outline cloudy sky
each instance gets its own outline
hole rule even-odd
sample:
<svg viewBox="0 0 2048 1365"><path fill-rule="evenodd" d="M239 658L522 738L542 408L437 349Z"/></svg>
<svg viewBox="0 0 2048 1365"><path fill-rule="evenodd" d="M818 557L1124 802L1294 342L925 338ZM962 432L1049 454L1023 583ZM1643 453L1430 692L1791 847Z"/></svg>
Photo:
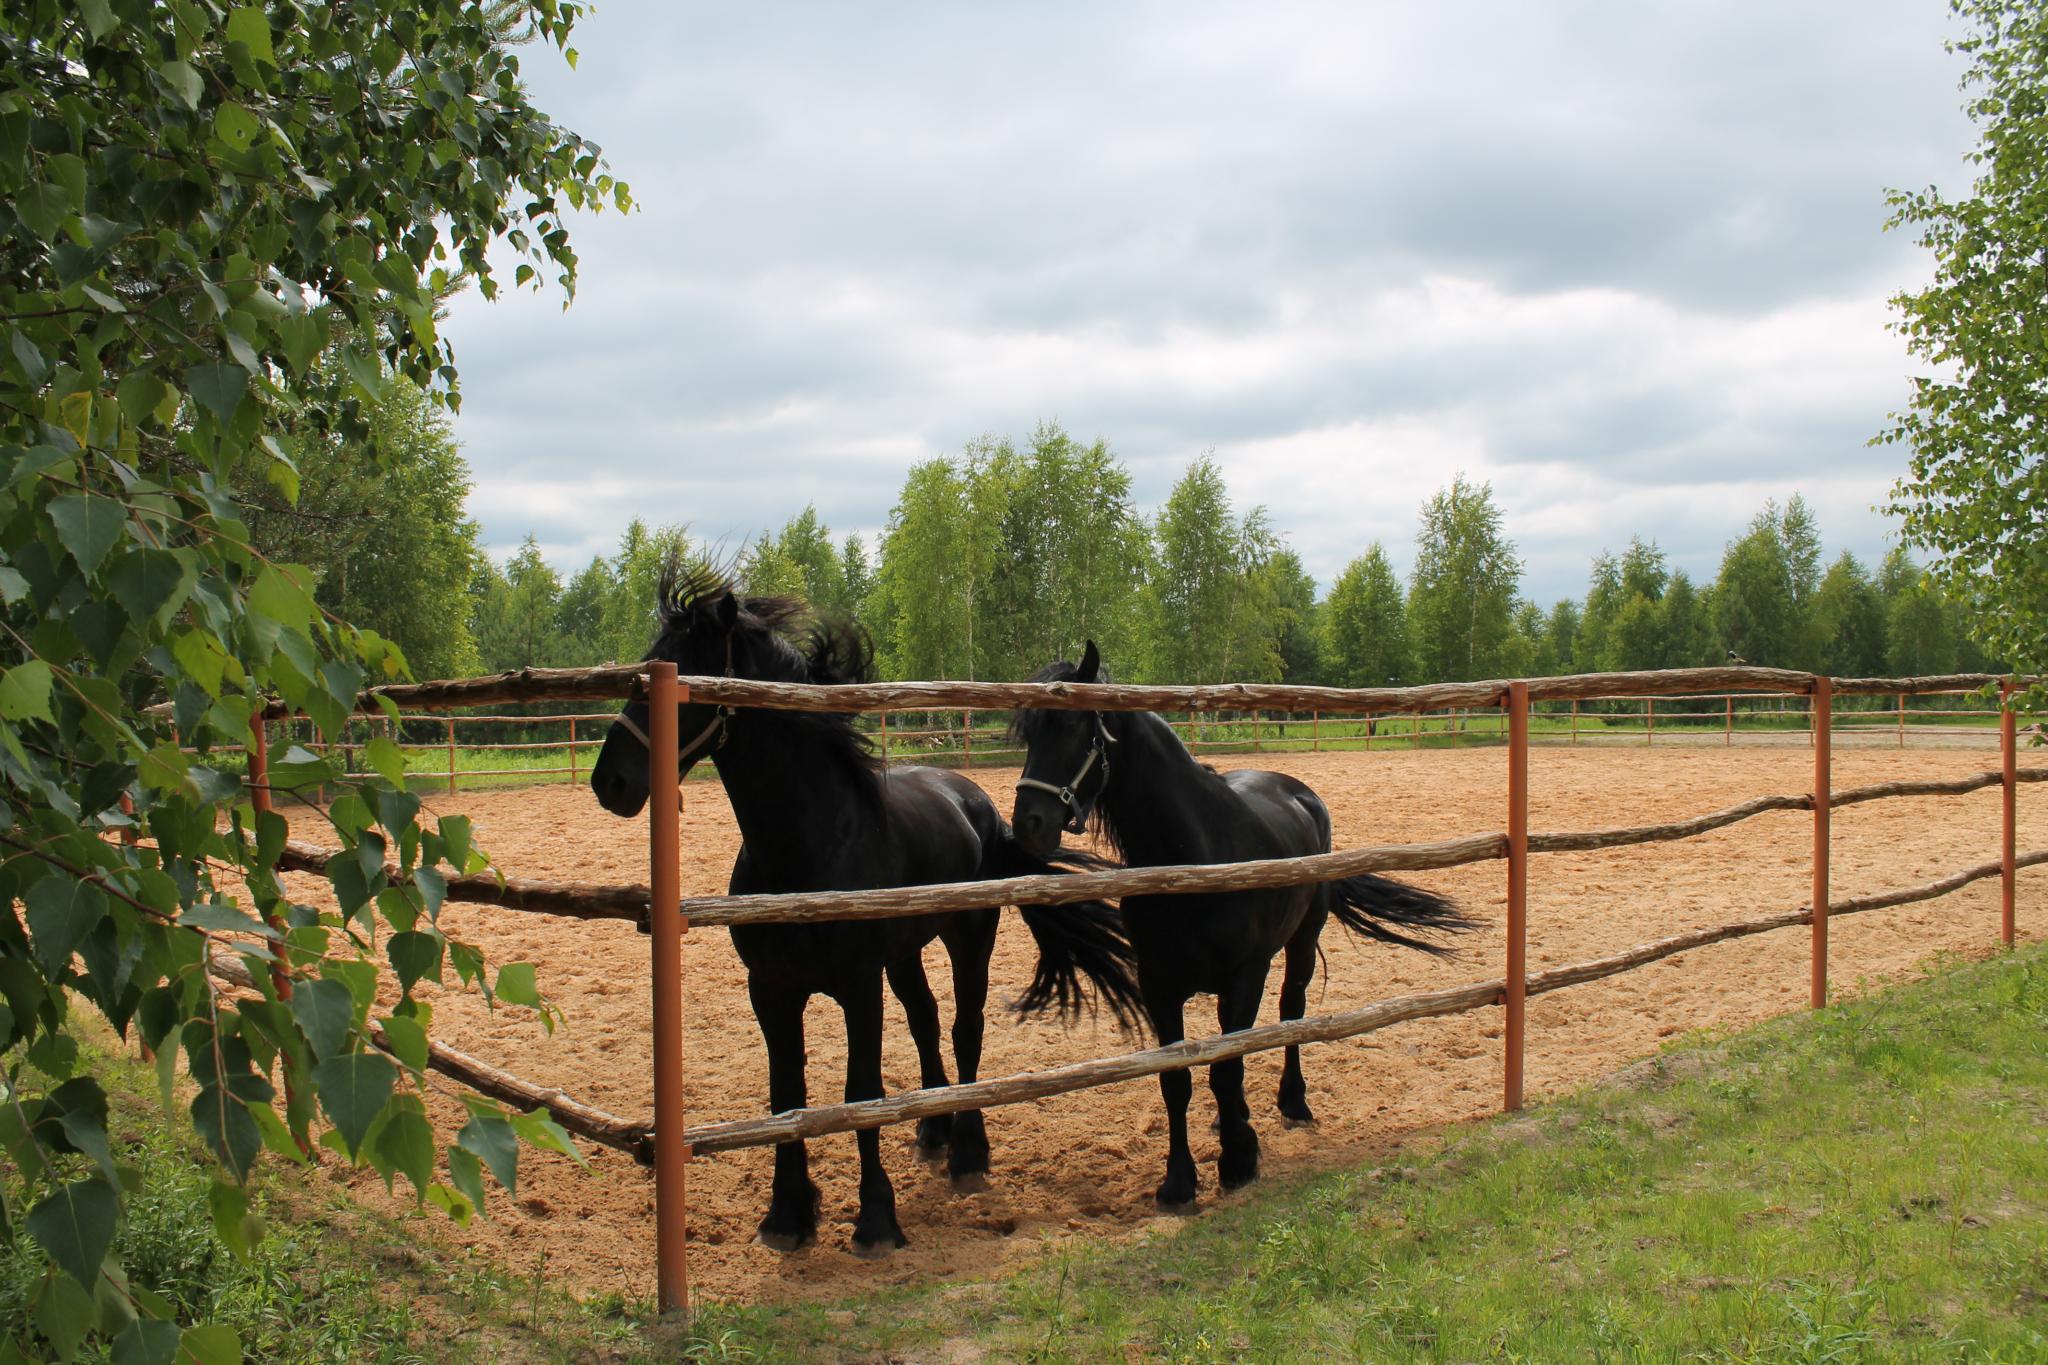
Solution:
<svg viewBox="0 0 2048 1365"><path fill-rule="evenodd" d="M599 143L642 207L575 223L583 282L567 313L557 293L457 302L450 326L466 390L458 431L478 478L470 509L501 554L530 532L564 569L610 548L633 515L738 543L813 503L836 531L879 532L908 466L990 431L1023 437L1042 419L1112 443L1150 510L1194 456L1213 451L1240 506L1262 503L1323 585L1375 538L1406 568L1420 500L1459 471L1491 482L1537 600L1582 593L1588 557L1641 532L1701 577L1765 498L1805 493L1829 542L1874 559L1890 542L1877 512L1899 456L1864 444L1905 396L1906 355L1886 328L1888 296L1926 275L1924 253L1883 227L1885 187L1966 184L1969 145L1942 0L1392 4L717 5L609 0L579 29L579 69L538 48L524 57L540 105Z"/></svg>

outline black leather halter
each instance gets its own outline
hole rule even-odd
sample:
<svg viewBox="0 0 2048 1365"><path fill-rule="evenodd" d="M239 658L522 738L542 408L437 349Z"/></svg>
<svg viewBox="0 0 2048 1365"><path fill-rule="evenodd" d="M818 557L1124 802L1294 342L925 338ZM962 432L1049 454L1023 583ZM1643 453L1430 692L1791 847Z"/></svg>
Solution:
<svg viewBox="0 0 2048 1365"><path fill-rule="evenodd" d="M1105 784L1109 771L1109 748L1117 742L1098 711L1090 714L1095 726L1088 753L1072 779L1063 786L1027 777L1020 778L1016 785L1019 790L1028 789L1040 790L1052 794L1067 809L1068 815L1061 827L1069 833L1082 834L1086 832L1086 813L1079 804L1077 792L1091 771L1099 762Z"/></svg>

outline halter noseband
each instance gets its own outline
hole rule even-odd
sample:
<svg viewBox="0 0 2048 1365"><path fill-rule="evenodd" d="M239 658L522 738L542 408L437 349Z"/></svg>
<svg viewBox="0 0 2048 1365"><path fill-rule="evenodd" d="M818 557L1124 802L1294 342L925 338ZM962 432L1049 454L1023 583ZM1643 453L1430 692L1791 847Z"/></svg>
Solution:
<svg viewBox="0 0 2048 1365"><path fill-rule="evenodd" d="M737 708L729 704L721 703L706 726L685 744L681 745L678 752L679 768L708 747L714 751L723 747L727 737L727 727ZM614 717L615 723L623 728L651 752L652 744L647 732L623 710ZM726 662L723 677L733 679L732 641L729 633L726 640ZM636 679L636 690L644 688L645 674Z"/></svg>
<svg viewBox="0 0 2048 1365"><path fill-rule="evenodd" d="M1015 785L1020 790L1029 788L1046 792L1057 798L1069 813L1061 828L1068 832L1081 835L1086 832L1086 812L1081 809L1076 793L1099 760L1105 784L1109 773L1108 747L1118 741L1109 731L1100 713L1092 713L1095 728L1087 755L1071 780L1063 786L1028 777L1021 777Z"/></svg>

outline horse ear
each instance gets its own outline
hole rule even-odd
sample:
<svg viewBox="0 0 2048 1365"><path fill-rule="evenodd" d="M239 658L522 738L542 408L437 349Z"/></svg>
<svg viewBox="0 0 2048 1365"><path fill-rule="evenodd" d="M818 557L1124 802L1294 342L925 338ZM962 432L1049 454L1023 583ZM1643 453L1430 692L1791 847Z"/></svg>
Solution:
<svg viewBox="0 0 2048 1365"><path fill-rule="evenodd" d="M1076 681L1083 683L1093 683L1097 681L1100 673L1100 656L1095 642L1091 639L1086 642L1084 653L1076 675Z"/></svg>
<svg viewBox="0 0 2048 1365"><path fill-rule="evenodd" d="M728 588L713 604L714 615L721 629L730 632L736 626L739 613L739 605L735 594Z"/></svg>

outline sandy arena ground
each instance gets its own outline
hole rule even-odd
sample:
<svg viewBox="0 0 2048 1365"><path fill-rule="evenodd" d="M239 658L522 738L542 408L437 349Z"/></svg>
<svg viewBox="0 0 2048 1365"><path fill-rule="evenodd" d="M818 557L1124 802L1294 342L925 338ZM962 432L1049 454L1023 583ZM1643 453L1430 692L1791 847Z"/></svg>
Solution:
<svg viewBox="0 0 2048 1365"><path fill-rule="evenodd" d="M819 1244L789 1257L753 1245L772 1166L767 1148L701 1158L690 1165L690 1275L698 1292L745 1301L843 1296L880 1283L988 1275L1073 1232L1114 1233L1162 1223L1150 1197L1163 1172L1165 1119L1152 1079L990 1112L993 1176L987 1192L961 1196L913 1154L909 1128L885 1130L882 1145L911 1247L878 1265L848 1253L857 1167L851 1134L812 1143L812 1173L824 1193ZM437 1003L436 1037L539 1082L625 1116L650 1113L648 940L624 923L588 924L450 904L441 924L501 962L533 960L567 1024L548 1037L527 1010L498 1010L450 992ZM1537 859L1531 875L1530 969L1584 959L1675 932L1802 904L1808 895L1810 815L1776 812L1686 843ZM1487 1010L1308 1049L1303 1057L1318 1126L1289 1132L1272 1112L1278 1053L1248 1059L1248 1087L1270 1174L1363 1161L1403 1132L1489 1113L1499 1102L1501 1012ZM1803 928L1702 949L1637 972L1530 1001L1527 1085L1532 1098L1577 1087L1689 1030L1737 1026L1803 1006L1808 985ZM619 1152L592 1149L587 1172L562 1159L523 1152L517 1201L493 1186L491 1216L463 1233L504 1261L589 1292L653 1293L652 1176ZM1532 830L1577 830L1678 819L1766 793L1805 790L1812 763L1806 748L1543 749L1532 753ZM1338 847L1438 839L1503 827L1505 751L1285 754L1218 762L1279 768L1308 780L1332 807ZM428 798L432 810L473 814L479 842L510 872L534 878L645 881L646 824L607 817L584 788L562 785ZM1963 798L1889 800L1835 812L1833 862L1837 896L1917 883L1997 856L1998 796L1995 787ZM685 940L688 1105L693 1123L753 1116L765 1110L765 1058L727 933L706 929ZM1487 922L1460 963L1327 935L1328 974L1310 995L1310 1014L1500 973L1505 865L1494 863L1413 876ZM1831 974L1838 987L1905 972L1937 951L1986 952L1998 931L1996 879L1944 898L1835 923ZM1020 1024L993 1012L981 1075L996 1076L1143 1046L1101 1025ZM690 783L683 833L685 895L723 891L739 839L717 783ZM1862 750L1836 753L1836 789L1888 780L1958 776L1995 766L1996 752ZM812 1096L836 1100L843 1082L843 1030L835 1005L816 1000L807 1018ZM1028 981L1031 939L1011 914L996 949L993 997L1000 1002ZM891 1093L916 1088L915 1053L892 1002L884 1068ZM1205 1206L1217 1200L1209 1090L1197 1083L1192 1117ZM2020 933L2048 934L2048 875L2021 874ZM2021 789L2020 848L2048 844L2048 791ZM361 1200L394 1211L411 1206L367 1173L329 1166ZM973 773L1007 812L1014 769ZM927 969L950 1021L942 949L932 945ZM461 1121L459 1105L438 1096L429 1105L450 1136ZM326 843L317 818L298 811L294 833ZM1204 1001L1189 1011L1191 1032L1214 1032ZM295 893L316 900L325 883L300 877ZM1260 1021L1275 1019L1276 971Z"/></svg>

